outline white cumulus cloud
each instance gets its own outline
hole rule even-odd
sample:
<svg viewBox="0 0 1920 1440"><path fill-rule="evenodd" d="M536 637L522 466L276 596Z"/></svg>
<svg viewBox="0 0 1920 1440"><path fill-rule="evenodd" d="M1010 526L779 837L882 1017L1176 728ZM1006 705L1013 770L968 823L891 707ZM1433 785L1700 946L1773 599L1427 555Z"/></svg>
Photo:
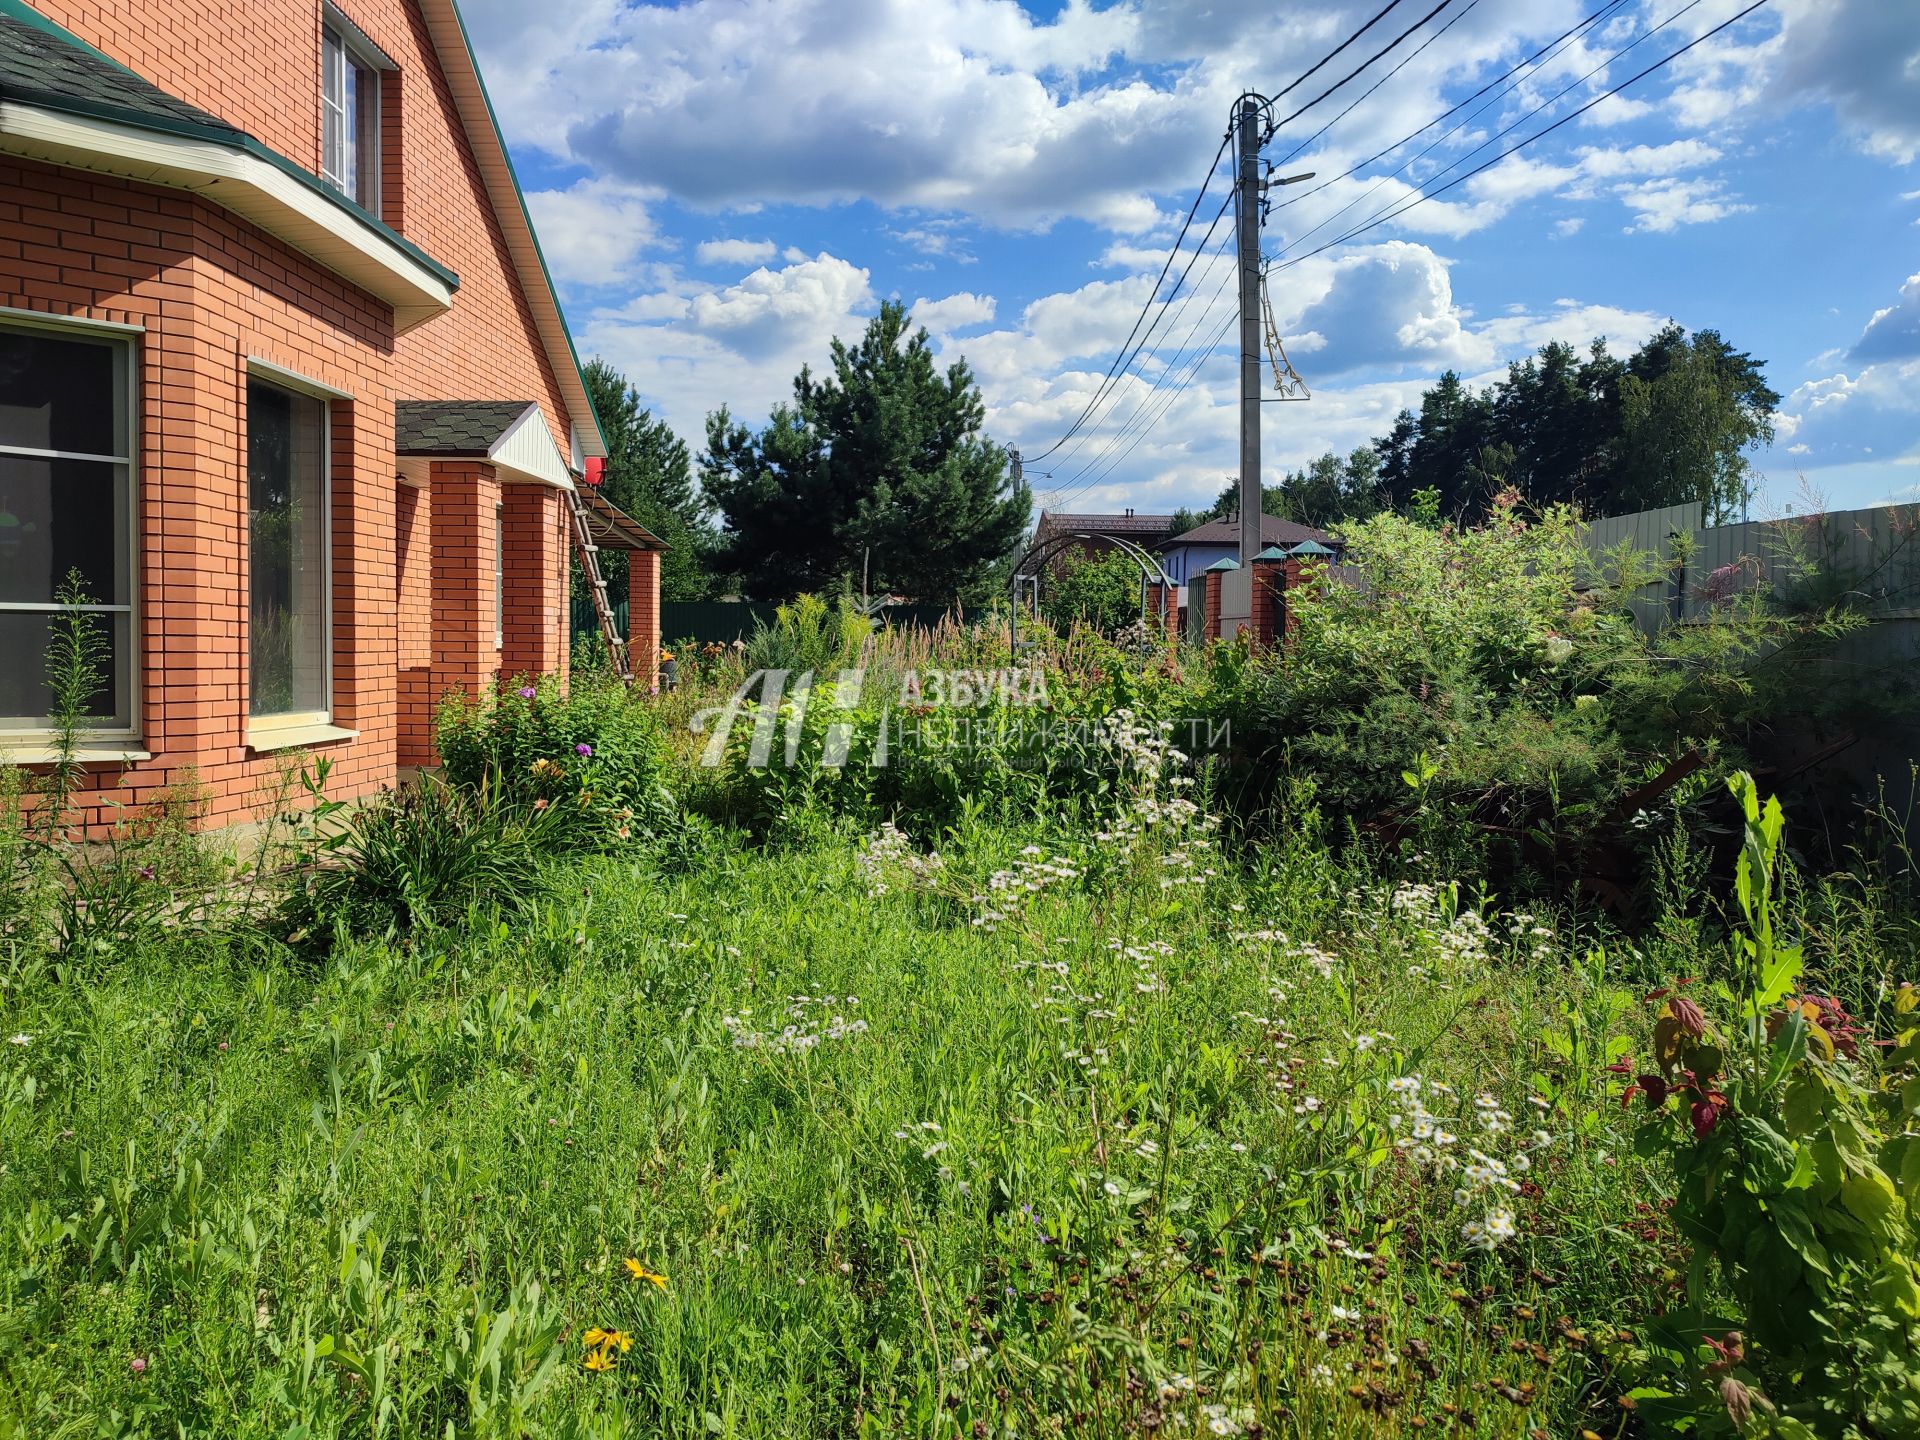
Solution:
<svg viewBox="0 0 1920 1440"><path fill-rule="evenodd" d="M774 258L779 248L770 240L757 241L728 238L717 238L700 243L695 250L700 263L710 265L737 265L761 263Z"/></svg>

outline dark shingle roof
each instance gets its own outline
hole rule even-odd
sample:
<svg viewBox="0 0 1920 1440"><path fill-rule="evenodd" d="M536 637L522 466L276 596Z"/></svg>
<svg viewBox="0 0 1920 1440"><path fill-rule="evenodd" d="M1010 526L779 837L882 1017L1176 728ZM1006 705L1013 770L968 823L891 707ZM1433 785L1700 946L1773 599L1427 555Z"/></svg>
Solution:
<svg viewBox="0 0 1920 1440"><path fill-rule="evenodd" d="M402 455L470 456L487 454L504 433L536 402L529 400L483 400L423 401L403 400L396 403L396 451Z"/></svg>
<svg viewBox="0 0 1920 1440"><path fill-rule="evenodd" d="M159 124L174 130L191 129L235 145L245 138L244 133L209 113L172 96L20 6L0 8L0 97L141 124Z"/></svg>
<svg viewBox="0 0 1920 1440"><path fill-rule="evenodd" d="M1269 515L1262 515L1259 537L1264 545L1289 546L1309 539L1324 545L1331 543L1332 538L1327 532ZM1237 518L1213 521L1170 538L1157 548L1164 549L1179 545L1203 545L1238 544L1239 524Z"/></svg>

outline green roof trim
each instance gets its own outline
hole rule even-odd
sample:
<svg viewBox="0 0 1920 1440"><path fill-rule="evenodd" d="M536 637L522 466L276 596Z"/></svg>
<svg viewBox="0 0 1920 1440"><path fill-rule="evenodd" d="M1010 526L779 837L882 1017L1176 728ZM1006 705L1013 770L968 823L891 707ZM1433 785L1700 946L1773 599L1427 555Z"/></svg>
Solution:
<svg viewBox="0 0 1920 1440"><path fill-rule="evenodd" d="M561 330L587 402L588 416L603 450L607 449L606 435L589 386L547 263L508 146L457 0L447 0L468 55L484 106L499 142L509 178L528 230L543 279L553 299Z"/></svg>
<svg viewBox="0 0 1920 1440"><path fill-rule="evenodd" d="M244 131L164 91L19 0L0 0L0 96L45 109L205 142L246 153L267 162L407 255L453 290L459 288L459 275L318 177ZM47 39L70 54L57 53Z"/></svg>
<svg viewBox="0 0 1920 1440"><path fill-rule="evenodd" d="M1222 573L1239 570L1240 566L1237 560L1230 558L1223 558L1204 568L1203 573Z"/></svg>
<svg viewBox="0 0 1920 1440"><path fill-rule="evenodd" d="M1309 539L1291 547L1289 554L1291 558L1324 556L1330 556L1335 553L1332 549Z"/></svg>
<svg viewBox="0 0 1920 1440"><path fill-rule="evenodd" d="M1279 545L1270 545L1251 558L1256 562L1283 561L1287 558L1289 552Z"/></svg>

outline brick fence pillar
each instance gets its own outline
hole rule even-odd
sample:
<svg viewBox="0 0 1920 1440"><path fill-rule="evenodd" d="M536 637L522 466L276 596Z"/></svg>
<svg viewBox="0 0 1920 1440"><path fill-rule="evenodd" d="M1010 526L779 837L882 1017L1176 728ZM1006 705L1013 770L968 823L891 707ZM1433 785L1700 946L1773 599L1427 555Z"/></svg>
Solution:
<svg viewBox="0 0 1920 1440"><path fill-rule="evenodd" d="M1286 581L1280 562L1255 560L1253 567L1253 613L1251 620L1254 644L1262 648L1273 645L1279 638L1276 632L1281 599Z"/></svg>
<svg viewBox="0 0 1920 1440"><path fill-rule="evenodd" d="M1204 638L1209 640L1220 639L1223 575L1219 572L1211 572L1205 578L1205 615Z"/></svg>
<svg viewBox="0 0 1920 1440"><path fill-rule="evenodd" d="M569 621L564 541L564 497L558 489L543 485L516 483L502 486L505 564L505 598L501 673L506 679L521 675L563 677Z"/></svg>
<svg viewBox="0 0 1920 1440"><path fill-rule="evenodd" d="M1297 605L1293 602L1302 585L1303 563L1297 559L1288 559L1282 566L1283 575L1281 588L1284 600L1284 634L1280 637L1283 643L1290 641L1298 625Z"/></svg>
<svg viewBox="0 0 1920 1440"><path fill-rule="evenodd" d="M488 694L496 683L500 665L500 619L496 581L500 561L498 515L501 496L493 466L484 462L436 461L432 463L432 605L434 637L432 699L436 705L446 692L459 687L472 697Z"/></svg>
<svg viewBox="0 0 1920 1440"><path fill-rule="evenodd" d="M657 682L662 635L660 629L659 574L660 554L656 549L629 552L629 648L635 683L650 691Z"/></svg>

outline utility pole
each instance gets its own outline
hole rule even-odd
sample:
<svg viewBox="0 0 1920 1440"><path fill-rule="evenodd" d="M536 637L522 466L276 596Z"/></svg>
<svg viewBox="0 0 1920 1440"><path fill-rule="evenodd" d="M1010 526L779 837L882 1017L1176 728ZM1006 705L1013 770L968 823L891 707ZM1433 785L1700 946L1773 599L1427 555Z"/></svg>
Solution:
<svg viewBox="0 0 1920 1440"><path fill-rule="evenodd" d="M1262 370L1260 320L1262 184L1260 174L1260 98L1248 93L1240 99L1237 124L1238 168L1235 194L1238 258L1240 273L1240 505L1239 564L1243 573L1250 576L1254 557L1262 548L1261 521L1264 505L1261 475L1261 406Z"/></svg>

